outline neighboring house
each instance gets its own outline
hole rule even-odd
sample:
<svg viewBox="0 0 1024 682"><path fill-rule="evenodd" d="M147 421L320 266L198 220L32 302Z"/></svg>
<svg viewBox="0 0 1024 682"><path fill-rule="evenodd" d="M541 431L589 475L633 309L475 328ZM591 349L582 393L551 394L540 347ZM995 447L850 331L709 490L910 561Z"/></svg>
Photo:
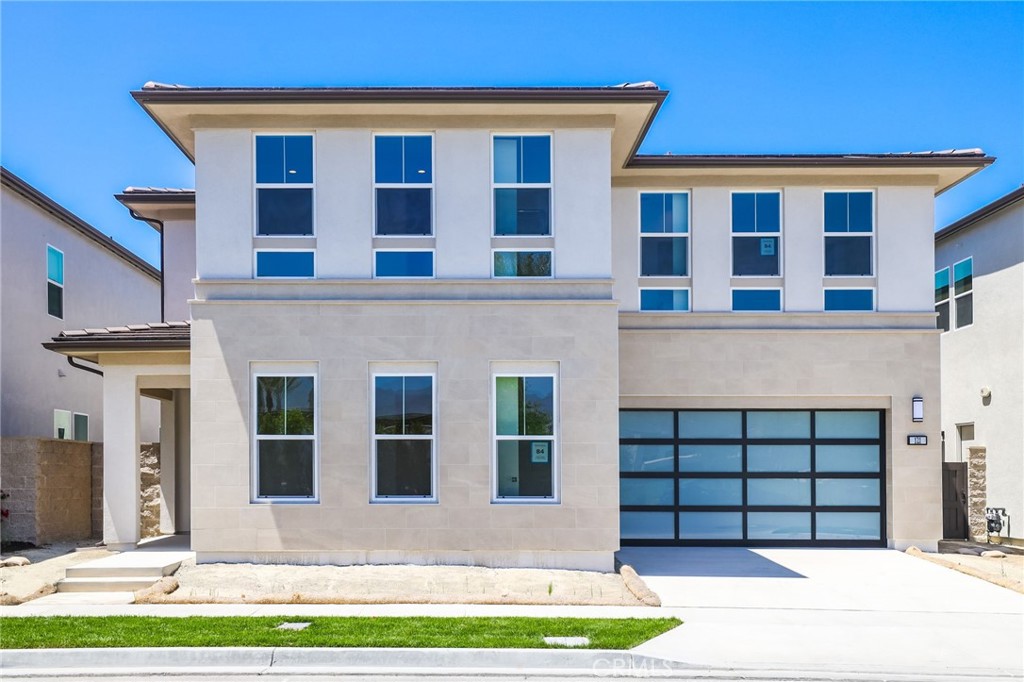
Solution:
<svg viewBox="0 0 1024 682"><path fill-rule="evenodd" d="M200 561L438 562L609 569L621 544L686 544L934 547L941 536L939 349L931 292L934 196L993 162L979 150L867 155L648 156L635 153L667 94L650 83L600 88L196 88L150 84L132 95L197 167L193 210L187 191L128 190L118 198L165 233L165 293L189 298L189 325L101 334L66 332L46 346L102 365L106 407L131 416L142 388L167 391L163 452L177 452L179 521ZM138 540L136 433L130 418L106 427L106 543L129 548Z"/></svg>
<svg viewBox="0 0 1024 682"><path fill-rule="evenodd" d="M98 375L75 367L42 347L39 342L68 329L153 321L159 318L159 271L7 170L1 168L2 198L0 205L0 308L2 312L0 437L60 438L83 441L103 440L102 381ZM156 438L156 413L150 421L148 438Z"/></svg>
<svg viewBox="0 0 1024 682"><path fill-rule="evenodd" d="M1024 544L1024 187L1021 187L935 233L935 306L942 335L942 425L944 458L944 535L951 538L986 538L985 508L1003 509L1001 537Z"/></svg>

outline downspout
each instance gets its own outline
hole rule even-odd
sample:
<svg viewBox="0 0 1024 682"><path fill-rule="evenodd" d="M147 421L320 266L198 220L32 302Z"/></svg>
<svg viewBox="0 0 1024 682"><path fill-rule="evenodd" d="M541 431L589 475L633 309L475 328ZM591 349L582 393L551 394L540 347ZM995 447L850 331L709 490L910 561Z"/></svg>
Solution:
<svg viewBox="0 0 1024 682"><path fill-rule="evenodd" d="M69 355L67 358L68 364L75 368L95 374L102 377L103 376L103 372L95 368L80 364L76 363L75 358Z"/></svg>
<svg viewBox="0 0 1024 682"><path fill-rule="evenodd" d="M160 236L160 308L161 312L160 319L161 322L166 322L165 315L165 301L164 282L165 276L164 272L165 252L164 225L163 221L156 219L144 218L133 209L128 208L131 218L144 222L152 226L159 226L157 229Z"/></svg>

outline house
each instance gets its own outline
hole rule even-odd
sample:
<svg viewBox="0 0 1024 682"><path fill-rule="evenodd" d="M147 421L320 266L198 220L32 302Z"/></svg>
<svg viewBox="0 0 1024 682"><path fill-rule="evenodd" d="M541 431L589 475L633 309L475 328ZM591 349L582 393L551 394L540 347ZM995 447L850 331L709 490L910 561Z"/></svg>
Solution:
<svg viewBox="0 0 1024 682"><path fill-rule="evenodd" d="M944 470L943 504L945 537L985 539L990 535L1015 544L1024 544L1024 387L1024 187L1020 187L935 233L935 307L941 334L942 387L941 422ZM986 521L986 508L996 508L1003 528L989 532Z"/></svg>
<svg viewBox="0 0 1024 682"><path fill-rule="evenodd" d="M142 388L166 391L163 438L173 438L181 478L176 500L189 499L187 531L199 561L322 562L441 562L611 570L621 544L935 547L940 536L939 353L928 256L933 244L933 197L993 162L979 150L895 154L750 156L642 155L636 152L668 93L649 83L577 88L202 88L149 83L132 96L196 166L195 194L143 188L118 197L136 214L164 227L167 310L188 296L188 326L100 335L64 332L46 346L103 367L106 410L132 415ZM106 543L129 548L138 540L134 421L106 425Z"/></svg>
<svg viewBox="0 0 1024 682"><path fill-rule="evenodd" d="M0 168L0 307L2 322L0 345L0 445L3 459L2 488L13 497L3 505L11 511L4 528L4 538L38 542L54 539L87 538L90 534L89 506L91 466L88 442L101 441L104 430L101 377L40 347L40 340L60 334L61 330L159 320L160 274L158 270L5 168ZM158 409L155 404L142 407L142 438L156 439ZM69 496L85 507L71 514ZM57 443L53 440L83 442L82 446ZM39 486L47 486L45 495L39 495Z"/></svg>

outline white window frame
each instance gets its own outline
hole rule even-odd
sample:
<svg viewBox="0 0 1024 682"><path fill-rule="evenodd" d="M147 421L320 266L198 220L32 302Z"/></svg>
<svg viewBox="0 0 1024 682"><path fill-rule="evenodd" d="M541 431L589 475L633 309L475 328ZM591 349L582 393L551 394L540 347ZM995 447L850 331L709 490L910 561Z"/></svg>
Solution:
<svg viewBox="0 0 1024 682"><path fill-rule="evenodd" d="M497 239L546 239L555 237L555 198L553 189L555 173L555 156L554 131L510 132L500 132L492 131L490 137L490 168L489 172L491 217L490 219L491 237ZM495 164L494 142L496 137L547 137L549 141L549 183L496 183L494 178ZM496 212L495 189L540 189L547 188L549 192L549 233L542 235L517 234L507 235L496 234Z"/></svg>
<svg viewBox="0 0 1024 682"><path fill-rule="evenodd" d="M877 290L875 287L847 286L849 287L830 286L822 288L822 310L827 313L848 314L875 312L877 308ZM826 292L831 291L841 291L841 290L864 291L871 291L871 308L868 310L827 310L825 306L826 296Z"/></svg>
<svg viewBox="0 0 1024 682"><path fill-rule="evenodd" d="M437 504L439 499L438 494L438 451L437 444L438 422L437 397L437 372L411 371L407 372L393 371L373 371L370 380L370 492L370 502L374 504ZM389 435L376 433L376 377L431 377L432 424L431 434L401 434ZM431 495L420 497L394 496L378 496L376 491L377 479L377 444L378 440L429 440L431 444Z"/></svg>
<svg viewBox="0 0 1024 682"><path fill-rule="evenodd" d="M953 270L950 265L935 271L935 276L944 271L946 275L947 292L945 298L934 302L936 318L936 324L938 321L938 312L937 308L945 302L948 308L947 317L949 324L949 329L945 330L940 330L941 334L949 333L955 329L953 317L955 313L953 309L953 285L952 276ZM973 283L973 271L972 273L972 285Z"/></svg>
<svg viewBox="0 0 1024 682"><path fill-rule="evenodd" d="M89 432L91 429L90 417L87 413L72 412L72 439L78 441L89 441ZM84 438L79 438L80 434L78 433L76 419L78 417L86 417L86 433Z"/></svg>
<svg viewBox="0 0 1024 682"><path fill-rule="evenodd" d="M638 288L638 305L637 309L639 312L653 314L687 314L693 311L692 287L672 287L668 286L654 287L648 287L642 286ZM682 311L678 310L645 310L642 306L642 293L645 291L655 291L657 290L680 291L687 291L687 296L688 308Z"/></svg>
<svg viewBox="0 0 1024 682"><path fill-rule="evenodd" d="M973 326L974 313L973 298L972 299L972 320L970 324L964 325L958 325L958 316L956 312L956 304L957 300L966 296L973 296L974 290L973 284L974 280L973 255L954 263L949 269L950 273L949 304L950 302L950 331L955 331L961 329L965 329ZM971 261L971 288L966 292L959 294L955 294L956 278L955 272L956 266L967 261Z"/></svg>
<svg viewBox="0 0 1024 682"><path fill-rule="evenodd" d="M492 371L490 381L491 407L491 424L490 428L491 444L491 503L506 505L557 505L561 504L560 485L560 389L558 373L552 371L540 372ZM501 436L497 434L497 378L532 378L551 378L553 382L553 432L550 436L528 435ZM499 441L516 441L551 438L552 444L551 453L552 497L498 497L498 463L497 458Z"/></svg>
<svg viewBox="0 0 1024 682"><path fill-rule="evenodd" d="M260 280L308 280L317 278L317 254L316 249L308 248L259 248L253 250L253 278ZM309 276L262 276L258 275L258 254L263 253L281 253L283 252L301 252L313 254L313 274Z"/></svg>
<svg viewBox="0 0 1024 682"><path fill-rule="evenodd" d="M550 248L499 248L491 248L490 265L490 275L492 279L505 280L546 280L555 278L555 256L554 249ZM518 253L525 252L529 253L542 252L548 253L550 257L551 269L551 274L544 276L499 276L495 274L494 254L499 253L513 252Z"/></svg>
<svg viewBox="0 0 1024 682"><path fill-rule="evenodd" d="M53 425L52 438L59 440L74 440L74 427L73 412L69 410L57 409L53 409ZM68 427L64 438L61 438L58 434L56 421L58 414L65 415L67 416Z"/></svg>
<svg viewBox="0 0 1024 682"><path fill-rule="evenodd" d="M372 249L372 278L377 279L394 280L413 279L417 280L436 279L436 249L432 248L402 248L396 246L392 248ZM376 259L378 253L386 253L390 252L395 253L420 252L431 252L432 274L428 276L421 276L405 275L401 276L379 275L377 272L377 263Z"/></svg>
<svg viewBox="0 0 1024 682"><path fill-rule="evenodd" d="M692 233L692 207L693 199L691 189L653 189L638 190L637 199L636 220L638 237L637 266L638 277L642 280L662 280L672 278L676 279L692 277L692 242L688 241L686 247L687 251L686 274L682 275L644 275L642 266L643 258L643 241L645 237L657 237L684 238L689 240ZM687 233L642 233L642 196L646 194L687 194ZM658 288L656 287L643 287L647 288Z"/></svg>
<svg viewBox="0 0 1024 682"><path fill-rule="evenodd" d="M784 200L783 191L779 188L759 188L746 190L730 190L729 207L730 237L729 244L730 255L729 257L731 278L763 279L768 278L782 278L784 271L783 236ZM762 232L756 231L756 197L755 200L755 232L734 232L733 209L733 196L737 194L759 194L766 193L779 194L779 230L775 232ZM778 273L774 275L739 275L735 273L734 237L755 239L753 238L763 237L776 237L778 241L777 255L778 263Z"/></svg>
<svg viewBox="0 0 1024 682"><path fill-rule="evenodd" d="M374 239L425 239L434 237L436 230L436 196L435 185L436 179L435 146L435 134L431 131L382 131L372 133L371 150L372 212L372 233ZM377 183L376 178L376 137L429 137L431 141L431 161L430 183ZM377 189L404 189L411 188L430 189L430 232L426 234L385 235L378 233L377 218ZM403 147L403 162L404 160L404 145ZM399 249L403 250L417 250L415 249Z"/></svg>
<svg viewBox="0 0 1024 682"><path fill-rule="evenodd" d="M253 131L251 143L252 183L252 211L253 221L252 234L255 239L315 239L317 235L317 199L315 186L317 178L317 148L315 131L295 131L285 132L263 131ZM256 181L257 168L256 141L258 137L276 137L311 137L312 151L311 161L312 165L313 183L260 183ZM311 234L294 235L290 234L285 235L259 234L259 210L258 189L311 189L312 196Z"/></svg>
<svg viewBox="0 0 1024 682"><path fill-rule="evenodd" d="M730 287L730 311L735 314L777 314L785 311L785 297L784 287ZM733 303L733 291L778 291L780 303L779 310L736 310L732 309Z"/></svg>
<svg viewBox="0 0 1024 682"><path fill-rule="evenodd" d="M285 363L278 364L273 368L264 369L253 365L263 365L272 363L251 363L250 368L250 487L250 504L320 504L320 410L321 400L318 376L319 372L315 363L296 363L295 369L286 369L281 366ZM314 426L312 435L261 435L257 433L258 421L257 380L262 377L312 377L314 386ZM259 496L259 458L258 443L263 440L313 440L313 497L297 497Z"/></svg>
<svg viewBox="0 0 1024 682"><path fill-rule="evenodd" d="M877 267L877 258L876 254L877 242L877 193L875 189L869 188L830 188L822 190L821 213L821 232L823 236L821 248L821 270L823 277L839 279L872 279L876 277ZM869 193L872 197L872 230L868 232L825 232L825 195L830 193ZM866 237L870 238L870 245L869 252L871 273L867 275L826 275L826 240L833 237L846 238Z"/></svg>
<svg viewBox="0 0 1024 682"><path fill-rule="evenodd" d="M49 311L48 292L47 293L46 306L48 316L54 319L64 320L65 300L63 283L59 283L49 277L49 250L51 249L60 254L61 262L61 269L63 277L66 281L65 256L64 252L51 244L47 243L47 249L45 255L45 268L47 284L53 284L61 289L61 307L62 317L53 316Z"/></svg>

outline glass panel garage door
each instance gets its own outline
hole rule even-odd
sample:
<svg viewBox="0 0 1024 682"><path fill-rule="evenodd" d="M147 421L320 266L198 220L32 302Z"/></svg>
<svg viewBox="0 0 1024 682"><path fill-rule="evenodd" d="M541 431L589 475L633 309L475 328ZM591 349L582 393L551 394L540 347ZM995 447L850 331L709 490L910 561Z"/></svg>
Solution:
<svg viewBox="0 0 1024 682"><path fill-rule="evenodd" d="M620 522L622 545L855 546L884 546L884 413L880 411L820 410L789 411L625 410L620 412Z"/></svg>

